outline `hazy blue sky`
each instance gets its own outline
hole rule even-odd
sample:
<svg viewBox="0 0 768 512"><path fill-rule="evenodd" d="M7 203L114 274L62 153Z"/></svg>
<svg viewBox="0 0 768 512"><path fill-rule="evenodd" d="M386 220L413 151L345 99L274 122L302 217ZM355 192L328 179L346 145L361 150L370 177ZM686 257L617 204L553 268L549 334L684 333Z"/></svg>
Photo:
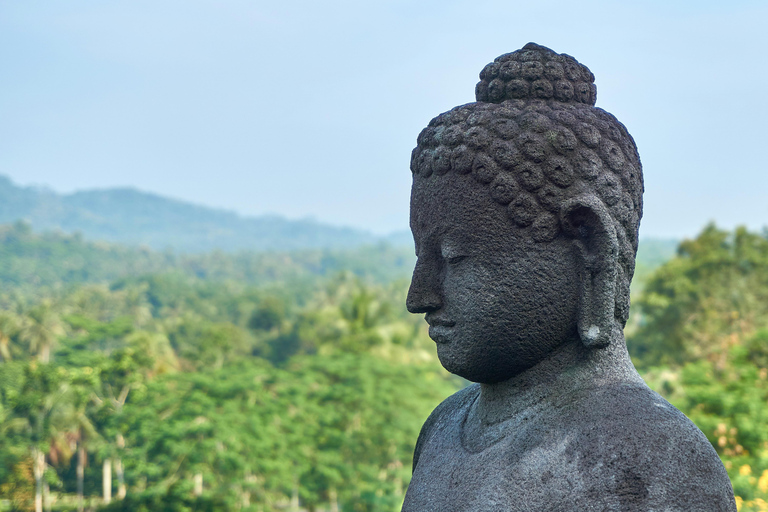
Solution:
<svg viewBox="0 0 768 512"><path fill-rule="evenodd" d="M745 223L754 228L768 224L768 173L766 169L768 102L768 1L483 1L324 1L77 0L57 1L0 0L0 171L22 185L43 185L64 193L79 189L127 186L250 215L274 213L360 227L382 233L407 228L410 152L420 129L436 114L473 100L477 74L488 61L532 41L575 56L597 75L598 105L616 115L634 135L643 161L646 181L646 205L641 236L693 236L710 218L727 227Z"/></svg>

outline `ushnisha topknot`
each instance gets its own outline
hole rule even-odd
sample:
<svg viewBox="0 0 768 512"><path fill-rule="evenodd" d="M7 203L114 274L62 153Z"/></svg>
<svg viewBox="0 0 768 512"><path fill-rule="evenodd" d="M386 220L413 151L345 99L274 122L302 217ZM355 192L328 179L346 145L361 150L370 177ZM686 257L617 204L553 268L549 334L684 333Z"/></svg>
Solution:
<svg viewBox="0 0 768 512"><path fill-rule="evenodd" d="M520 50L500 56L482 70L476 90L477 102L459 106L434 118L418 137L418 145L412 152L411 167L414 179L436 179L450 172L469 176L479 184L488 187L489 199L506 208L509 219L519 229L529 230L532 239L538 242L550 242L562 232L558 213L562 205L571 198L584 194L594 195L604 203L614 222L620 249L617 281L616 318L625 324L629 311L629 286L634 270L642 205L643 181L641 162L633 139L624 126L611 114L594 106L596 98L594 75L572 57L560 54L540 45L529 43Z"/></svg>
<svg viewBox="0 0 768 512"><path fill-rule="evenodd" d="M529 43L520 50L497 57L493 62L484 67L480 74L481 81L476 85L476 98L478 102L500 103L510 99L553 99L563 102L575 102L594 106L596 102L596 87L594 83L594 76L588 68L569 55L557 53L550 49L534 43Z"/></svg>

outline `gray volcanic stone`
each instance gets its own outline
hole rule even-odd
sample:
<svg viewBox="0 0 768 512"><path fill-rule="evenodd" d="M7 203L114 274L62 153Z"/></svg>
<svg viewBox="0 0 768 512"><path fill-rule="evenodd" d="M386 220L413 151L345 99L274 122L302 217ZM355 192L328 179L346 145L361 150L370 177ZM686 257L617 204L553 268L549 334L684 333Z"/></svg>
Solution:
<svg viewBox="0 0 768 512"><path fill-rule="evenodd" d="M436 116L420 134L412 156L411 224L418 258L407 300L408 311L424 314L441 363L449 371L476 383L440 403L424 424L416 446L413 475L402 510L407 511L736 511L733 492L726 472L712 446L694 424L644 383L629 359L622 331L629 314L629 286L634 270L643 192L642 168L635 144L625 127L610 114L594 106L597 97L592 72L571 57L532 43L520 50L500 57L483 69L476 91L477 101Z"/></svg>

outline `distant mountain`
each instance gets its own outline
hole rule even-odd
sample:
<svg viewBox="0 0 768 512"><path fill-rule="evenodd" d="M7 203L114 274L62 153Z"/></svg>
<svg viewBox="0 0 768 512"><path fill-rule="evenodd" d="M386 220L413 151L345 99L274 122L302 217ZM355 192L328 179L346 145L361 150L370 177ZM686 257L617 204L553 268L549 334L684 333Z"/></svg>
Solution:
<svg viewBox="0 0 768 512"><path fill-rule="evenodd" d="M632 285L632 293L635 294L639 293L647 280L658 267L675 256L681 240L675 239L643 238L641 236L636 258L636 265Z"/></svg>
<svg viewBox="0 0 768 512"><path fill-rule="evenodd" d="M369 282L387 283L409 278L416 259L411 248L383 243L346 249L306 249L277 252L239 251L235 253L216 251L205 253L183 254L167 251L155 251L146 247L133 247L101 241L88 241L78 234L66 234L54 232L35 233L24 221L8 225L0 225L0 291L7 296L10 289L17 289L26 291L56 289L66 286L88 283L106 283L152 275L179 275L201 281L232 282L260 286L275 284L298 286L324 278L333 278L342 273L348 273Z"/></svg>
<svg viewBox="0 0 768 512"><path fill-rule="evenodd" d="M410 237L401 232L383 238L358 229L331 226L310 220L290 220L276 216L244 217L232 212L208 208L128 188L84 191L63 195L46 189L17 186L6 177L0 176L0 224L25 220L36 230L60 230L66 232L81 232L87 239L109 241L132 245L142 245L161 250L169 248L179 252L204 252L216 249L227 251L250 250L275 250L282 251L313 248L338 249L373 244L383 241L398 245L408 241Z"/></svg>

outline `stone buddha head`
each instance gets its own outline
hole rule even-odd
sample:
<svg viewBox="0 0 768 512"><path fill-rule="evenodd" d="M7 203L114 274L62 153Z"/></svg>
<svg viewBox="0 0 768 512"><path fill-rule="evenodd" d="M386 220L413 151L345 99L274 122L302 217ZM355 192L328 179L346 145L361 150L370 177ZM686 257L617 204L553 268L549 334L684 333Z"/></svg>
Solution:
<svg viewBox="0 0 768 512"><path fill-rule="evenodd" d="M623 343L622 331L629 314L629 287L633 272L642 207L643 180L641 164L633 138L614 116L597 107L593 73L571 57L532 43L519 50L499 57L482 69L474 103L459 106L434 118L420 134L412 156L411 224L418 258L407 300L408 311L425 314L443 367L473 382L490 383L502 382L538 364L564 344L577 344L585 351L603 350L613 343Z"/></svg>

